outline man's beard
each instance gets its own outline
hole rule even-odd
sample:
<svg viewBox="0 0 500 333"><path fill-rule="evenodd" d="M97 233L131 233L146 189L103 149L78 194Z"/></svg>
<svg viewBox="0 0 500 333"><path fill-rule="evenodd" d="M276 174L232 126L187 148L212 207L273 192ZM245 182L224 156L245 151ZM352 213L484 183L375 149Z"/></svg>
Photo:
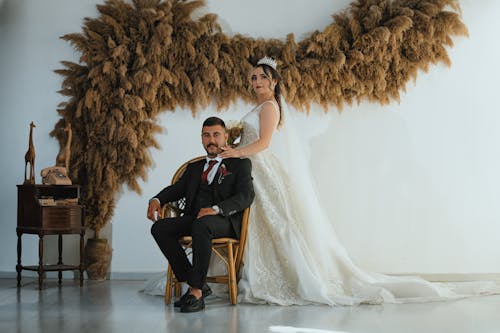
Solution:
<svg viewBox="0 0 500 333"><path fill-rule="evenodd" d="M209 144L209 145L205 147L206 153L207 151L207 156L213 158L215 157L222 151L218 145L214 144ZM209 152L209 148L212 146L218 149L215 151L217 152L213 153Z"/></svg>

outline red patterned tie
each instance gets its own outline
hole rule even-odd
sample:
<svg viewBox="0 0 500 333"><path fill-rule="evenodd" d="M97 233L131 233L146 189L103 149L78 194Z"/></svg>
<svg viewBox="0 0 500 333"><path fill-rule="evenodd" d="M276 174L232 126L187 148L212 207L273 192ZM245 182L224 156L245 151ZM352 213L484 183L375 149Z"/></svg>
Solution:
<svg viewBox="0 0 500 333"><path fill-rule="evenodd" d="M210 159L208 168L201 174L201 178L202 182L207 183L208 183L208 175L210 171L211 171L215 164L217 164L217 160L211 160Z"/></svg>

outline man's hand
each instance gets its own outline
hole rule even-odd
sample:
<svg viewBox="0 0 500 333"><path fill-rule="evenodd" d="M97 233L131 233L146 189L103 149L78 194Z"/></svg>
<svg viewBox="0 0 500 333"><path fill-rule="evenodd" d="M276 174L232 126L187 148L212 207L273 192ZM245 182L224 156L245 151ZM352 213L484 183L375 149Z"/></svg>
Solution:
<svg viewBox="0 0 500 333"><path fill-rule="evenodd" d="M160 203L156 200L151 200L149 203L147 214L147 218L156 223L158 215L161 209Z"/></svg>
<svg viewBox="0 0 500 333"><path fill-rule="evenodd" d="M197 219L198 219L205 216L210 215L217 215L216 211L212 208L210 207L206 207L208 208L201 208L199 212L198 211Z"/></svg>

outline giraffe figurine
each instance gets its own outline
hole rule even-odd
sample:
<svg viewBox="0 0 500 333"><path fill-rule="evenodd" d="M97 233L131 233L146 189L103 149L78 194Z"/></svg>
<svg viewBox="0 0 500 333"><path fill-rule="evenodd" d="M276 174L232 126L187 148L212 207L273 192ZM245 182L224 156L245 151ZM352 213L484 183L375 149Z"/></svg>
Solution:
<svg viewBox="0 0 500 333"><path fill-rule="evenodd" d="M64 129L65 132L67 132L67 139L64 147L61 146L61 149L56 158L56 166L60 166L65 167L67 173L69 173L69 168L70 158L71 148L72 134L71 123L68 122L68 123Z"/></svg>
<svg viewBox="0 0 500 333"><path fill-rule="evenodd" d="M36 127L32 120L30 124L29 141L29 145L28 150L25 155L25 167L24 178L25 176L24 184L35 184L35 178L34 174L35 168L35 150L33 142L33 128ZM27 168L28 162L30 165L29 178L27 178Z"/></svg>

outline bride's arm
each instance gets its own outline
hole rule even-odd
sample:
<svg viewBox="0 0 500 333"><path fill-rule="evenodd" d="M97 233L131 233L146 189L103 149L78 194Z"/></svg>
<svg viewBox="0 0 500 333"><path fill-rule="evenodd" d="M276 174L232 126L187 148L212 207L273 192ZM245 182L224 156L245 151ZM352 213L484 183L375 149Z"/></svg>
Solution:
<svg viewBox="0 0 500 333"><path fill-rule="evenodd" d="M265 103L262 108L259 114L259 124L260 130L258 139L252 143L243 147L234 149L230 147L221 148L225 151L218 155L223 158L238 157L247 157L267 149L271 141L274 132L279 121L279 114L275 108L273 103Z"/></svg>

